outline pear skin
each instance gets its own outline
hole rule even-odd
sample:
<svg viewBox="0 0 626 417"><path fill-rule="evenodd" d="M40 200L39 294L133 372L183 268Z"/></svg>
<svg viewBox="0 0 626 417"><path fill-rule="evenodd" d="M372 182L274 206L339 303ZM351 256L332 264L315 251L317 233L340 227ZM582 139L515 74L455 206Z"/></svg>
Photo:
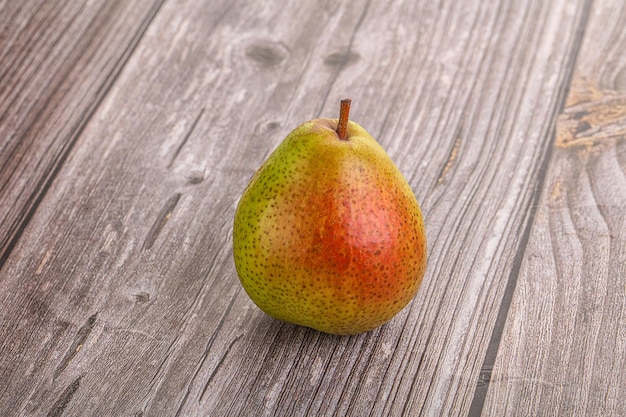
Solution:
<svg viewBox="0 0 626 417"><path fill-rule="evenodd" d="M388 321L406 306L415 295L425 272L427 255L425 229L419 205L407 181L380 145L360 125L345 119L317 119L304 123L291 132L255 173L240 200L236 211L233 231L234 261L242 285L253 302L263 311L274 318L332 334L351 335L369 331ZM343 140L337 131L344 127Z"/></svg>

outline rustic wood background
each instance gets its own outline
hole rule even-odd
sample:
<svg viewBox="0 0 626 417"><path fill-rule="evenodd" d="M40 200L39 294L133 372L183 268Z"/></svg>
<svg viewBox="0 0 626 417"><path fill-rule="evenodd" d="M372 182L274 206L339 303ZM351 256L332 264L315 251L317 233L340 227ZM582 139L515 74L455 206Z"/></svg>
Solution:
<svg viewBox="0 0 626 417"><path fill-rule="evenodd" d="M423 416L626 416L626 42L626 3L622 0L435 1L429 0L281 1L85 0L0 0L0 415L5 416ZM232 259L231 236L234 208L247 181L269 152L299 123L319 116L335 117L341 97L353 98L352 117L378 139L407 178L423 207L429 242L429 265L422 287L413 302L388 324L368 334L350 337L331 336L269 319L254 306L239 285Z"/></svg>

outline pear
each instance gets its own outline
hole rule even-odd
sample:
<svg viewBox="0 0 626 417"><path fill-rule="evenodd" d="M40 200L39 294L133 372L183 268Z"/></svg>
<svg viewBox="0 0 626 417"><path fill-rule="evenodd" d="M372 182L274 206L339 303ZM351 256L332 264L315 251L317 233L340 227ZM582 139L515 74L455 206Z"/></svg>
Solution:
<svg viewBox="0 0 626 417"><path fill-rule="evenodd" d="M256 172L240 198L235 215L233 231L234 261L242 285L253 302L263 311L274 318L331 334L352 335L370 331L388 321L406 306L416 294L426 268L426 243L424 223L419 205L409 185L382 147L358 124L348 120L350 100L342 100L339 119L316 119L300 125L287 136Z"/></svg>

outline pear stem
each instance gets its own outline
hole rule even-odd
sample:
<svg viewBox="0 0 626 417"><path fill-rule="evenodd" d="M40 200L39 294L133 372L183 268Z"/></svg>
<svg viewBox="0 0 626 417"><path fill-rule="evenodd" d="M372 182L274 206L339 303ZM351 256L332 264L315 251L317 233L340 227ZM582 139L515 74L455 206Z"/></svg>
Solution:
<svg viewBox="0 0 626 417"><path fill-rule="evenodd" d="M342 99L340 106L340 114L336 131L340 140L347 140L347 128L348 124L351 101L350 99Z"/></svg>

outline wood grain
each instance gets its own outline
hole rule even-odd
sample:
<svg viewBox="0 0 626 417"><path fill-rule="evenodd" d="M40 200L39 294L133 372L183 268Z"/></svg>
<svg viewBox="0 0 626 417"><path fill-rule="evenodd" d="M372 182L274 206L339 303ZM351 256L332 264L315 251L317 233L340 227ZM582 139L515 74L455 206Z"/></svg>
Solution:
<svg viewBox="0 0 626 417"><path fill-rule="evenodd" d="M143 0L131 3L117 1L67 2L31 0L15 2L0 2L0 259L1 268L68 154L80 136L81 130L125 63L160 4L159 0Z"/></svg>
<svg viewBox="0 0 626 417"><path fill-rule="evenodd" d="M626 387L626 265L626 85L624 79L626 60L623 52L626 47L626 5L621 1L594 2L566 106L558 121L553 156L522 266L492 377L483 415L549 416L564 415L626 416L624 394Z"/></svg>
<svg viewBox="0 0 626 417"><path fill-rule="evenodd" d="M22 221L0 273L0 414L35 415L172 415L467 415L504 292L516 258L522 251L550 151L556 118L562 107L587 10L585 1L477 2L367 1L284 4L222 1L165 2L117 76L94 102L56 167L28 221ZM260 313L241 289L232 263L231 230L236 201L255 169L292 128L311 117L337 115L339 98L352 97L352 118L377 137L409 181L424 209L430 249L429 267L421 290L411 305L388 324L365 335L338 338L275 321ZM45 161L44 153L30 152L19 166ZM118 16L118 24L136 28L134 17ZM46 126L30 123L32 134L49 134ZM26 49L16 48L15 56L30 59ZM102 55L94 56L94 65L110 62ZM77 106L81 99L69 96L67 106ZM23 12L26 17L37 15L35 5ZM22 172L14 181L32 177ZM76 17L88 27L88 17Z"/></svg>

